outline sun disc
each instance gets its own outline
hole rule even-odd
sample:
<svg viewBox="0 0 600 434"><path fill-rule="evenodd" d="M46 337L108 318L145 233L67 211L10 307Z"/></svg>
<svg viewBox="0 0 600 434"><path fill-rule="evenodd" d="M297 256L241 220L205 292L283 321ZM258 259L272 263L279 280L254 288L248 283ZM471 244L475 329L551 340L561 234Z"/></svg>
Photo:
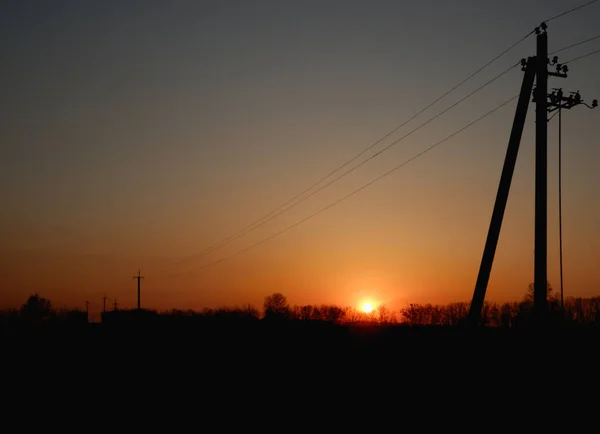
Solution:
<svg viewBox="0 0 600 434"><path fill-rule="evenodd" d="M363 304L362 309L365 313L369 313L373 311L373 307L372 303L367 302Z"/></svg>

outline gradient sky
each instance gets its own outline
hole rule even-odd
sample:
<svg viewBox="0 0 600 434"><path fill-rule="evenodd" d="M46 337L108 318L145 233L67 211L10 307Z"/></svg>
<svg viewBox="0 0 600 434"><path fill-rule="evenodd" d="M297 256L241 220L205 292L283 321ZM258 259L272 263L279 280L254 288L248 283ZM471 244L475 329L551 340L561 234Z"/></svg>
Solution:
<svg viewBox="0 0 600 434"><path fill-rule="evenodd" d="M441 303L471 300L514 114L515 102L355 196L274 239L213 266L200 267L237 252L310 215L448 135L518 93L523 73L517 68L427 126L346 177L262 227L208 255L189 259L273 210L383 136L545 20L584 2L580 0L293 1L50 1L8 0L0 3L0 193L3 207L0 216L0 306L20 306L30 293L38 292L60 306L100 309L104 292L125 308L136 305L135 272L142 269L142 306L161 309L261 303L264 296L279 290L294 304L329 303L355 306L367 298L399 310L407 302ZM563 114L563 208L565 295L599 295L600 209L597 192L600 181L599 111L578 107ZM489 301L520 299L533 279L534 108L531 104L487 295ZM536 53L533 35L455 92L375 148L379 150L523 58ZM598 35L599 3L549 23L549 51ZM558 289L557 156L557 117L549 124L549 280ZM580 91L586 100L600 97L600 54L572 63L568 79L551 78L548 86ZM563 62L600 47L600 39L559 54Z"/></svg>

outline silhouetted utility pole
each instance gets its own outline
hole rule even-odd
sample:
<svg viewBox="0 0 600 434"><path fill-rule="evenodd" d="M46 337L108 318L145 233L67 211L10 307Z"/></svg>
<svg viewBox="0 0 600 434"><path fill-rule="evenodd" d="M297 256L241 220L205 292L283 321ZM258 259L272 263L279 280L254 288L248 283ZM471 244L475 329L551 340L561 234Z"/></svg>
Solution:
<svg viewBox="0 0 600 434"><path fill-rule="evenodd" d="M474 292L467 320L470 326L477 326L483 306L488 283L494 258L513 175L521 139L533 86L536 62L535 58L531 57L521 61L522 69L525 73L523 79L505 159L488 233Z"/></svg>
<svg viewBox="0 0 600 434"><path fill-rule="evenodd" d="M89 301L85 301L86 307L86 318L89 318Z"/></svg>
<svg viewBox="0 0 600 434"><path fill-rule="evenodd" d="M543 22L540 27L535 29L537 37L536 74L536 88L534 92L534 101L536 105L536 149L535 154L536 158L535 175L535 248L534 271L534 295L533 318L536 323L544 323L547 318L548 309L547 296L548 283L547 278L547 135L548 79L549 75L562 78L566 77L567 67L557 63L557 56L553 60L553 64L557 65L556 72L548 72L548 36L546 31L547 27Z"/></svg>
<svg viewBox="0 0 600 434"><path fill-rule="evenodd" d="M103 312L106 312L106 301L108 298L105 293L104 297L103 298Z"/></svg>
<svg viewBox="0 0 600 434"><path fill-rule="evenodd" d="M548 40L545 23L536 29L537 39L536 72L536 88L534 92L534 99L536 106L535 173L535 217L534 298L533 314L536 322L544 317L547 310L547 102L546 98L548 77Z"/></svg>
<svg viewBox="0 0 600 434"><path fill-rule="evenodd" d="M117 300L115 297L114 302L114 311L118 310L118 307Z"/></svg>
<svg viewBox="0 0 600 434"><path fill-rule="evenodd" d="M137 294L138 296L137 301L138 299L137 308L139 309L141 308L140 297L140 280L144 278L145 277L141 276L140 270L138 270L138 275L133 277L135 279L137 279Z"/></svg>
<svg viewBox="0 0 600 434"><path fill-rule="evenodd" d="M475 289L468 316L468 324L472 326L478 325L492 266L515 165L527 111L529 97L532 92L534 75L536 82L536 88L533 93L536 106L536 145L535 188L535 238L534 261L534 320L538 323L544 322L547 317L548 308L547 299L547 105L548 76L566 77L567 67L559 64L556 56L551 63L556 66L556 72L549 72L547 24L543 23L534 30L537 35L537 56L520 61L525 72L499 186Z"/></svg>
<svg viewBox="0 0 600 434"><path fill-rule="evenodd" d="M547 277L547 146L548 76L566 78L567 67L558 63L558 57L553 57L552 64L557 66L555 72L548 72L548 39L545 22L540 27L536 28L537 40L536 88L534 92L534 101L536 105L536 158L535 181L535 248L534 271L534 296L533 319L537 324L546 322L548 312L547 293L548 284Z"/></svg>
<svg viewBox="0 0 600 434"><path fill-rule="evenodd" d="M560 273L560 284L561 310L564 310L563 266L562 222L562 109L570 109L578 105L584 105L591 109L598 107L598 101L594 99L591 106L584 102L579 93L579 91L575 92L570 92L570 97L565 97L561 88L555 88L552 93L548 94L548 113L558 110L559 125L558 132L558 152L559 156L558 171L559 221L559 251ZM567 67L557 63L557 58L553 58L553 63L557 64L557 71L567 72Z"/></svg>

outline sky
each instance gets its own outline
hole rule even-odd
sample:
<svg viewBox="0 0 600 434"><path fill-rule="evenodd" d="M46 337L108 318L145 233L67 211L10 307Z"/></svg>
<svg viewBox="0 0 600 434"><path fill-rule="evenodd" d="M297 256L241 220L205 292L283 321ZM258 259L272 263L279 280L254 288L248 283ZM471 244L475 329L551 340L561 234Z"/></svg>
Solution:
<svg viewBox="0 0 600 434"><path fill-rule="evenodd" d="M142 1L8 0L0 3L0 201L0 308L17 307L36 291L59 307L84 308L87 300L93 316L100 312L103 294L123 308L136 307L136 273L142 273L142 307L156 309L213 307L252 304L260 307L265 296L281 291L292 304L331 303L355 307L367 299L399 310L408 303L469 301L473 292L514 115L516 100L371 186L282 233L286 229L364 185L518 94L524 73L518 67L322 191L243 236L207 254L205 249L235 234L283 204L380 139L549 18L581 4L583 0L333 1ZM600 206L596 193L600 182L599 112L580 106L563 113L563 217L564 287L566 296L599 296ZM531 103L486 298L492 301L521 300L533 278L535 106ZM406 134L525 57L536 55L534 34L455 91L340 171L339 175ZM556 117L548 125L548 279L558 289L558 123ZM599 35L600 2L547 23L550 51ZM586 102L600 97L600 54L571 63L567 79L550 77L549 86L580 92ZM600 48L599 39L558 53L563 62Z"/></svg>

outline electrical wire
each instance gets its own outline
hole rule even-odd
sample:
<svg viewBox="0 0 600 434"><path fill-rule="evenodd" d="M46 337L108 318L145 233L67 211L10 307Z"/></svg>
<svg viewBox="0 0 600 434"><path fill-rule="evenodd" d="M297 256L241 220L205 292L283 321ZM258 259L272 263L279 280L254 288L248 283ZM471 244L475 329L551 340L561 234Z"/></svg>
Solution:
<svg viewBox="0 0 600 434"><path fill-rule="evenodd" d="M310 191L320 184L367 152L420 115L471 79L522 42L535 32L531 31L494 57L457 84L399 125L340 166L287 201L254 222L222 240L208 247L201 252L171 264L174 266L189 262L204 256L226 245L244 235L263 225L274 214L292 202Z"/></svg>
<svg viewBox="0 0 600 434"><path fill-rule="evenodd" d="M310 191L314 188L380 143L399 129L404 126L462 85L485 69L494 62L526 39L536 31L532 30L510 46L442 95L405 121L346 162L284 203L254 222L222 240L208 247L198 254L196 254L172 264L173 266L183 264L194 260L204 256L222 247L261 226L268 221L272 220L271 216L292 202ZM578 6L570 9L564 12L542 21L547 23L572 13L597 2L599 0L593 0ZM594 52L569 61L572 62L596 53ZM570 47L565 47L553 53L563 50ZM576 44L578 45L588 41L586 41Z"/></svg>
<svg viewBox="0 0 600 434"><path fill-rule="evenodd" d="M549 55L552 55L565 50L578 46L583 44L597 39L600 38L600 35L596 35L598 36L592 37L587 39L561 48L556 50L549 53Z"/></svg>
<svg viewBox="0 0 600 434"><path fill-rule="evenodd" d="M598 49L583 55L570 60L562 63L562 65L565 65L590 56L596 54L600 52L600 49Z"/></svg>
<svg viewBox="0 0 600 434"><path fill-rule="evenodd" d="M521 63L520 62L511 66L473 91L429 119L398 139L392 142L382 149L327 183L300 200L283 209L276 213L271 215L259 224L244 232L231 237L228 241L220 246L221 247L235 240L265 224L282 214L286 212L300 204L359 168L380 155L441 116L450 110L474 95L500 78L508 73ZM217 248L207 252L205 251L196 255L192 258L184 262L186 262L203 257Z"/></svg>
<svg viewBox="0 0 600 434"><path fill-rule="evenodd" d="M195 269L171 274L168 276L175 276L185 274L194 271L198 271L211 266L216 265L222 262L238 255L246 252L286 232L326 211L367 188L389 175L405 166L411 162L419 158L428 152L479 122L516 99L518 95L514 96L478 118L417 154L355 190L315 212L272 235L262 239L255 243L230 255L204 265Z"/></svg>
<svg viewBox="0 0 600 434"><path fill-rule="evenodd" d="M559 14L548 19L543 22L547 23L554 20L569 14L597 2L599 0L593 0L586 3Z"/></svg>

